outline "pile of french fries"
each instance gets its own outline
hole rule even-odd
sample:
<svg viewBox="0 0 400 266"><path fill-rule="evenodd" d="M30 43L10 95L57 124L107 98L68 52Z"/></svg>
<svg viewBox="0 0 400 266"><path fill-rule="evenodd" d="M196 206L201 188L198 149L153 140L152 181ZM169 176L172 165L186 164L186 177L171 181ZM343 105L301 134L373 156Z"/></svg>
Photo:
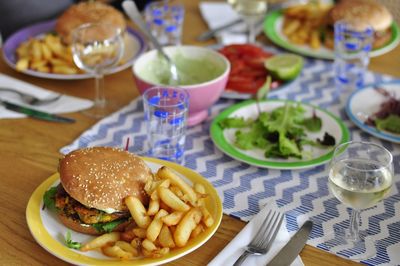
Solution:
<svg viewBox="0 0 400 266"><path fill-rule="evenodd" d="M184 247L191 239L195 238L207 228L214 224L214 219L206 206L205 201L207 194L203 184L196 183L191 186L184 181L176 172L164 166L157 171L154 180L148 182L145 187L145 190L151 198L147 210L138 198L131 196L125 197L125 202L132 216L135 223L122 233L115 232L104 234L88 242L81 247L81 251L87 251L96 249L100 249L107 256L118 258L122 260L126 260L143 257L158 258L167 254L172 250L176 248Z"/></svg>
<svg viewBox="0 0 400 266"><path fill-rule="evenodd" d="M59 36L48 33L43 36L43 38L31 38L24 42L22 42L16 50L17 57L16 68L19 71L23 71L29 69L36 71L47 73L64 74L75 74L83 72L74 64L73 60L71 47L63 44Z"/></svg>
<svg viewBox="0 0 400 266"><path fill-rule="evenodd" d="M307 45L314 49L319 49L323 44L327 45L322 39L322 32L326 26L326 17L331 7L331 5L322 4L318 2L316 3L313 2L302 5L291 6L284 10L284 18L282 32L288 39L291 42L298 45Z"/></svg>

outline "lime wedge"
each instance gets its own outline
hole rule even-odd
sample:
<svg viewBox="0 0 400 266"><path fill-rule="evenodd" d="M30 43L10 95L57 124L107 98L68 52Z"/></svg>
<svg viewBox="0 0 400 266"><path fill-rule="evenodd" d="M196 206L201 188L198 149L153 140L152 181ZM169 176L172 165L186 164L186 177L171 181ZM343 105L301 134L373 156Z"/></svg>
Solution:
<svg viewBox="0 0 400 266"><path fill-rule="evenodd" d="M271 57L266 60L264 64L266 68L270 72L272 76L278 79L285 80L291 80L297 77L301 71L303 66L303 57L293 54L279 54Z"/></svg>

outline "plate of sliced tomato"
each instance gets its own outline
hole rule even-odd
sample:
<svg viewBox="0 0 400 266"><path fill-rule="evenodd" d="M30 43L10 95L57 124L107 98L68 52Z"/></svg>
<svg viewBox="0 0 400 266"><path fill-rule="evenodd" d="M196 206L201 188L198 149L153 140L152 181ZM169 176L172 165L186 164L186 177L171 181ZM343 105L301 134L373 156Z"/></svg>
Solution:
<svg viewBox="0 0 400 266"><path fill-rule="evenodd" d="M264 65L264 61L275 54L266 50L259 46L251 44L232 44L217 48L217 50L227 58L231 64L231 69L226 88L221 97L235 99L248 99L252 97L264 83L269 73ZM278 90L289 87L289 86L294 80L285 81L274 78L273 77L271 85L271 93Z"/></svg>

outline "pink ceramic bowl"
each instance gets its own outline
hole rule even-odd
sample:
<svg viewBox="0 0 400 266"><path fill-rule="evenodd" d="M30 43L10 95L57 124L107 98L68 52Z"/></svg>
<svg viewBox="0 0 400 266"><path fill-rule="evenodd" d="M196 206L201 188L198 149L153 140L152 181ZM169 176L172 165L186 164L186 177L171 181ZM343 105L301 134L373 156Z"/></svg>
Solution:
<svg viewBox="0 0 400 266"><path fill-rule="evenodd" d="M208 108L214 104L220 97L225 88L230 70L230 63L223 55L214 50L208 48L193 46L169 46L164 48L165 51L175 63L180 73L181 85L178 86L187 90L189 94L189 114L188 125L194 125L198 124L208 117ZM150 87L162 85L167 86L165 79L165 74L167 70L167 66L156 50L152 50L138 57L133 66L133 70L136 84L141 94Z"/></svg>

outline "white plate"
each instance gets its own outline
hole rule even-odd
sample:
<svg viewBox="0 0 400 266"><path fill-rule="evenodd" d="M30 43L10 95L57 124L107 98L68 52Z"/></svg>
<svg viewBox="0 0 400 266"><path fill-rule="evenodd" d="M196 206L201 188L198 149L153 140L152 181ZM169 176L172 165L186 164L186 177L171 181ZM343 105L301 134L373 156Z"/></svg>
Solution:
<svg viewBox="0 0 400 266"><path fill-rule="evenodd" d="M369 85L363 88L352 93L347 102L346 107L346 111L349 117L359 128L368 133L374 136L391 142L400 143L400 135L384 131L381 131L372 126L367 125L364 123L367 117L372 115L378 111L382 103L388 99L376 91L375 92L375 87L385 88L389 93L395 93L396 97L400 99L400 81L391 82L378 84Z"/></svg>
<svg viewBox="0 0 400 266"><path fill-rule="evenodd" d="M217 230L222 219L222 204L217 192L213 186L203 177L199 174L183 166L174 163L152 158L143 158L154 173L163 165L175 170L182 178L190 184L199 183L204 186L208 195L205 202L207 207L214 219L215 223L195 238L191 239L184 247L174 249L168 254L160 258L143 258L126 261L119 260L104 256L100 251L96 251L82 252L68 248L64 243L64 239L66 232L70 230L64 226L58 219L54 213L46 209L42 210L43 202L43 195L49 188L59 183L59 175L57 173L45 180L33 193L29 200L26 211L26 217L28 226L32 235L39 244L50 253L59 258L75 265L103 265L107 266L134 265L160 265L179 258L195 250L204 244ZM86 242L94 237L71 231L73 241L82 242Z"/></svg>
<svg viewBox="0 0 400 266"><path fill-rule="evenodd" d="M39 37L45 33L54 32L56 20L43 22L26 27L18 31L9 37L4 44L3 49L3 56L6 63L15 70L17 59L15 51L21 43L31 38ZM125 48L124 54L120 64L111 69L108 73L110 74L118 72L128 68L132 65L135 59L147 49L147 46L144 40L140 34L134 30L128 27L124 36ZM81 74L62 74L44 73L28 69L21 72L29 75L38 77L51 79L72 80L93 78L92 74L85 73Z"/></svg>

